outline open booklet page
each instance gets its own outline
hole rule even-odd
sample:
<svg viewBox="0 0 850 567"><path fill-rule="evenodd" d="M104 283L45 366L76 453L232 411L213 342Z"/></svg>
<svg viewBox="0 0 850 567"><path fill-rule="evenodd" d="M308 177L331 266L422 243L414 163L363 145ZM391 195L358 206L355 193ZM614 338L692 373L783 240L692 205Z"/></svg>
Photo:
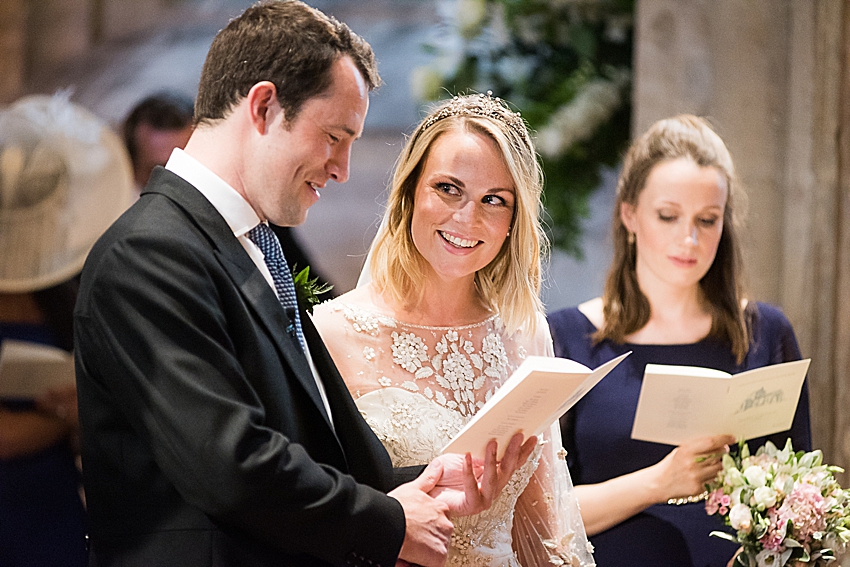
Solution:
<svg viewBox="0 0 850 567"><path fill-rule="evenodd" d="M734 375L709 368L647 364L632 432L632 438L642 440L677 445L692 438L720 434L730 434L739 439L750 439L788 430L791 426L810 359L805 359L758 368Z"/></svg>
<svg viewBox="0 0 850 567"><path fill-rule="evenodd" d="M11 340L4 340L0 349L0 397L26 399L37 398L51 389L74 384L75 378L74 358L71 354L59 348L30 342Z"/></svg>
<svg viewBox="0 0 850 567"><path fill-rule="evenodd" d="M577 362L564 358L529 356L444 449L442 453L470 453L475 457L483 458L487 443L494 438L498 441L500 459L512 435L520 431L526 436L539 435L572 406L630 353L626 353L592 370Z"/></svg>

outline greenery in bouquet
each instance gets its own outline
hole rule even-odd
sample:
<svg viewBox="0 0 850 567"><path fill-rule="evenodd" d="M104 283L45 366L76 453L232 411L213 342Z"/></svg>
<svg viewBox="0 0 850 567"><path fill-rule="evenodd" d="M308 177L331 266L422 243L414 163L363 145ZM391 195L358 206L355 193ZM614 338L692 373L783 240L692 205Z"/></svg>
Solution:
<svg viewBox="0 0 850 567"><path fill-rule="evenodd" d="M739 543L743 549L736 559L736 566L751 567L779 567L803 564L823 565L844 551L850 538L850 490L841 489L833 474L844 470L840 468L823 464L821 451L794 452L790 439L781 451L769 441L752 456L746 444L741 442L737 453L723 455L723 468L713 482L707 486L709 493L705 508L709 515L719 514L727 525L736 530L736 535L716 531L710 534Z"/></svg>
<svg viewBox="0 0 850 567"><path fill-rule="evenodd" d="M512 103L536 133L536 142L546 174L545 203L553 245L580 257L581 219L589 214L588 197L600 182L600 167L616 166L628 142L631 104L630 93L634 0L441 0L439 6L445 22L436 45L425 46L435 56L433 64L413 71L413 89L423 101L438 100L457 93L490 91Z"/></svg>

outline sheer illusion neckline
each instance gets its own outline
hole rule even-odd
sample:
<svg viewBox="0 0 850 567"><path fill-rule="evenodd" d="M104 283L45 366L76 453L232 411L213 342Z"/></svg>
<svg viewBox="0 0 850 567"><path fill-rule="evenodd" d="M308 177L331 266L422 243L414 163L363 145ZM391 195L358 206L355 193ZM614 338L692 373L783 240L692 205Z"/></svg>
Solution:
<svg viewBox="0 0 850 567"><path fill-rule="evenodd" d="M391 315L372 309L352 304L347 304L346 307L365 313L390 320L399 326L403 327L430 331L463 330L478 328L493 322L499 318L498 313L492 314L483 320L478 322L462 325L425 325L410 323L399 319Z"/></svg>

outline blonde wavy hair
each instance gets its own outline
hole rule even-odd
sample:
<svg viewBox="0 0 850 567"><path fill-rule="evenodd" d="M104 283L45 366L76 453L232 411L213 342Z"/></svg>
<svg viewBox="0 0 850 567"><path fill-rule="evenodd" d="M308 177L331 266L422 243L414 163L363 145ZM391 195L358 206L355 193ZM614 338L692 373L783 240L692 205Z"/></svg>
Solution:
<svg viewBox="0 0 850 567"><path fill-rule="evenodd" d="M383 223L372 245L370 275L378 290L401 304L408 304L421 296L425 260L414 245L411 229L415 192L431 147L440 136L453 131L476 133L489 137L496 143L515 185L516 197L510 233L496 257L475 275L475 285L481 299L490 309L499 314L509 335L523 328L531 333L535 332L539 314L544 311L540 296L542 256L548 252L548 243L540 223L543 174L527 128L523 120L495 98L484 102L487 112L481 112L483 94L455 98L436 107L419 125L408 140L396 163Z"/></svg>

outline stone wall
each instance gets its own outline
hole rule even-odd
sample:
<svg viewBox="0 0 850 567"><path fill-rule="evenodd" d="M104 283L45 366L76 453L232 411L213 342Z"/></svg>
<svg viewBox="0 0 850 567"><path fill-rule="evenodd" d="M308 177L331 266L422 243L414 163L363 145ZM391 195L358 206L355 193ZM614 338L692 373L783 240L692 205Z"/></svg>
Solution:
<svg viewBox="0 0 850 567"><path fill-rule="evenodd" d="M4 0L0 5L0 61L4 62L0 68L0 105L11 102L20 96L24 89L25 71L26 21L25 0Z"/></svg>
<svg viewBox="0 0 850 567"><path fill-rule="evenodd" d="M174 18L177 11L190 0L3 0L0 4L0 75L0 104L6 104L29 92L36 91L53 76L63 73L67 66L85 57L92 49L107 42L119 42L153 29L165 18Z"/></svg>

